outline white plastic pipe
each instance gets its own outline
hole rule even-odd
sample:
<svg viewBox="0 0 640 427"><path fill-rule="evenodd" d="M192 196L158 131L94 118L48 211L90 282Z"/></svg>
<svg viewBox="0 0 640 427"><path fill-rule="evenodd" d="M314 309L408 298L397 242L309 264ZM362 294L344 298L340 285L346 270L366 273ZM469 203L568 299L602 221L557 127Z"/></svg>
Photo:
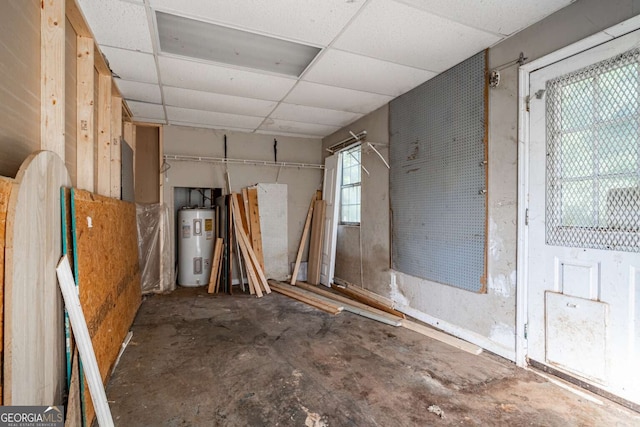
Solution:
<svg viewBox="0 0 640 427"><path fill-rule="evenodd" d="M114 424L108 403L91 340L77 292L77 288L74 281L67 255L64 255L58 265L56 269L59 284L72 326L80 357L82 361L97 419L98 423L101 427L113 427Z"/></svg>

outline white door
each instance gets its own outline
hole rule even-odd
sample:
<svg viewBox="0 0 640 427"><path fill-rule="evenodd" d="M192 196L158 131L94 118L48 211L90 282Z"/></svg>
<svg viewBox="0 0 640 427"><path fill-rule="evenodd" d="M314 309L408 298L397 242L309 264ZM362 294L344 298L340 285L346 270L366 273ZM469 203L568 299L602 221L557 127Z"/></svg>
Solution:
<svg viewBox="0 0 640 427"><path fill-rule="evenodd" d="M528 321L528 358L635 403L640 403L640 67L640 51L634 50L640 41L638 33L632 33L534 72L530 76L530 133L528 191L528 275L527 279Z"/></svg>
<svg viewBox="0 0 640 427"><path fill-rule="evenodd" d="M323 198L326 202L324 240L322 248L322 258L320 279L320 283L330 287L334 277L338 219L339 217L339 191L337 191L340 184L338 181L341 174L341 168L340 153L325 158L325 164L323 190Z"/></svg>

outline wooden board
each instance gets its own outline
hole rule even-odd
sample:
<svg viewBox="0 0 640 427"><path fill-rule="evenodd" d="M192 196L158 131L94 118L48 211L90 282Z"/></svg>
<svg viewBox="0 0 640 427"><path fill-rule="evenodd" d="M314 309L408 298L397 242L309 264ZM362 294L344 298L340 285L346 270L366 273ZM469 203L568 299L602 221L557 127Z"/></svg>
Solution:
<svg viewBox="0 0 640 427"><path fill-rule="evenodd" d="M301 238L292 275L291 279L290 284L295 285L296 282L301 261L306 244L307 238L311 225L313 211L317 197L314 192L314 196L312 196Z"/></svg>
<svg viewBox="0 0 640 427"><path fill-rule="evenodd" d="M9 199L14 180L6 177L0 177L0 361L2 360L3 352L3 319L4 315L3 311L4 275L4 267L5 263L4 256L5 241L6 219L8 209ZM2 403L2 377L0 371L0 406Z"/></svg>
<svg viewBox="0 0 640 427"><path fill-rule="evenodd" d="M77 43L77 111L77 124L76 129L77 133L76 174L76 187L90 191L94 191L94 83L94 42L92 38L77 36ZM73 0L66 3L75 3Z"/></svg>
<svg viewBox="0 0 640 427"><path fill-rule="evenodd" d="M208 288L208 293L214 293L217 289L217 281L219 274L220 264L223 246L223 238L216 238L211 264L211 270Z"/></svg>
<svg viewBox="0 0 640 427"><path fill-rule="evenodd" d="M102 378L106 383L119 352L141 302L141 289L137 242L136 211L134 204L101 196L77 189L72 189L73 217L73 229L75 256L74 270L81 302ZM94 411L87 387L85 385L83 400L85 407L85 418L89 426L94 416Z"/></svg>
<svg viewBox="0 0 640 427"><path fill-rule="evenodd" d="M65 34L66 22L64 2L53 0L42 0L41 5L41 62L40 66L41 78L41 149L53 151L60 156L63 161L65 157Z"/></svg>
<svg viewBox="0 0 640 427"><path fill-rule="evenodd" d="M246 190L247 194L248 215L250 232L249 238L250 237L252 247L260 264L260 266L264 271L264 260L261 229L260 222L260 213L259 209L257 189L251 188Z"/></svg>
<svg viewBox="0 0 640 427"><path fill-rule="evenodd" d="M482 348L475 345L452 336L440 331L435 330L430 327L406 319L401 321L401 326L423 335L437 340L469 353L476 355L482 354Z"/></svg>
<svg viewBox="0 0 640 427"><path fill-rule="evenodd" d="M4 377L4 405L43 405L62 404L66 373L63 305L56 278L55 267L61 255L61 227L60 186L70 186L69 175L62 159L52 152L42 151L30 155L22 165L12 186L6 222L5 274Z"/></svg>
<svg viewBox="0 0 640 427"><path fill-rule="evenodd" d="M324 228L326 205L326 201L322 200L317 200L315 203L311 228L311 236L309 250L308 269L307 282L316 285L320 283L320 279L322 255L322 248L324 233Z"/></svg>
<svg viewBox="0 0 640 427"><path fill-rule="evenodd" d="M333 289L358 301L367 305L401 318L407 318L404 314L382 303L361 293L355 292L348 288L341 287L334 284L332 286Z"/></svg>
<svg viewBox="0 0 640 427"><path fill-rule="evenodd" d="M335 315L343 311L343 307L339 305L323 300L301 292L292 286L284 283L280 283L274 280L269 280L269 283L274 291L290 297L319 309Z"/></svg>
<svg viewBox="0 0 640 427"><path fill-rule="evenodd" d="M336 294L330 291L323 285L317 286L302 282L297 282L296 287L309 291L338 302L344 305L345 309L347 310L364 316L366 311L377 317L374 319L379 321L384 320L396 326L399 326L401 318L369 306L360 302L352 300L341 295Z"/></svg>

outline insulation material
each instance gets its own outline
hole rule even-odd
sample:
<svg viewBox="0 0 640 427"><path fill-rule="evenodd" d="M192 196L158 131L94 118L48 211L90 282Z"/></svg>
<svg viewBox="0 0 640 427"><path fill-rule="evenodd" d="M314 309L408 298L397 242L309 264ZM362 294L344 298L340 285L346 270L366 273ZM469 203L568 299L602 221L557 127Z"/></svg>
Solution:
<svg viewBox="0 0 640 427"><path fill-rule="evenodd" d="M74 248L75 255L74 264L75 274L81 304L83 309L102 379L106 383L124 340L134 319L141 301L141 292L136 223L136 209L134 204L94 194L73 188L71 192ZM89 426L95 415L88 388L85 383L82 399L85 406L83 417Z"/></svg>
<svg viewBox="0 0 640 427"><path fill-rule="evenodd" d="M13 180L5 177L0 177L0 360L2 360L3 352L3 313L4 309L3 305L4 295L3 297L4 287L4 254L6 223L6 218L8 209L9 197L11 193L11 189L13 184ZM0 404L2 404L2 381L0 377Z"/></svg>
<svg viewBox="0 0 640 427"><path fill-rule="evenodd" d="M267 278L271 278L279 280L285 279L289 275L288 260L287 203L288 199L287 192L288 188L286 184L268 184L262 183L255 186L258 190L258 204L260 208L260 226L262 234L264 261L264 273Z"/></svg>
<svg viewBox="0 0 640 427"><path fill-rule="evenodd" d="M171 263L170 258L170 235L161 231L169 229L169 207L165 204L136 204L136 209L139 262L141 274L141 285L142 293L163 293L175 290L175 283L172 279L169 267Z"/></svg>

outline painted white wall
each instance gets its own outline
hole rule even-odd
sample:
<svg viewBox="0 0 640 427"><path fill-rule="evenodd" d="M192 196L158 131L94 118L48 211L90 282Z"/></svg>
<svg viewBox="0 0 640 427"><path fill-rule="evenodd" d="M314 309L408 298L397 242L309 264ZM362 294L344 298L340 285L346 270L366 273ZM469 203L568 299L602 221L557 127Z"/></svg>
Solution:
<svg viewBox="0 0 640 427"><path fill-rule="evenodd" d="M239 192L242 188L259 183L274 183L287 184L288 199L287 204L288 228L287 233L289 262L294 262L311 196L322 185L322 169L284 168L247 165L228 165L199 162L168 161L170 166L163 179L164 200L173 213L174 187L201 187L226 188L225 171L228 167L233 192ZM216 157L224 157L223 136L227 135L228 158L274 161L273 143L275 137L278 142L278 161L312 164L322 164L321 139L277 136L177 126L164 126L164 154ZM171 220L171 259L175 259L174 220Z"/></svg>
<svg viewBox="0 0 640 427"><path fill-rule="evenodd" d="M341 227L338 236L336 276L354 283L360 283L359 237L362 236L364 276L362 284L365 288L391 298L409 314L455 335L462 337L506 358L515 360L516 257L517 235L517 145L518 135L517 64L501 71L501 84L489 92L489 182L488 193L489 241L488 260L488 293L477 294L389 270L389 220L388 173L378 170L369 177L363 176L362 198L363 202L361 233L354 227ZM521 51L531 61L582 39L640 13L640 1L636 0L579 0L490 49L489 54L489 69L494 68L518 58ZM324 148L348 136L348 131L368 130L371 141L388 142L388 109L382 108L322 140ZM363 163L370 171L375 168L376 160L371 156L363 156Z"/></svg>

